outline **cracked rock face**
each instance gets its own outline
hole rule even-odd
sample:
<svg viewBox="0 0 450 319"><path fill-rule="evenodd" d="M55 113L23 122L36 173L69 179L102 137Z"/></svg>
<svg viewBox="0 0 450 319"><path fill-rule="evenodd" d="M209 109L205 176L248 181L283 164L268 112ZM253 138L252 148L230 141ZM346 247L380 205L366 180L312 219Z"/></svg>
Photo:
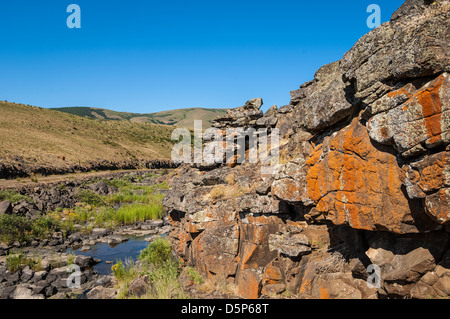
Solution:
<svg viewBox="0 0 450 319"><path fill-rule="evenodd" d="M450 142L450 81L448 73L444 73L433 80L426 84L416 92L410 95L403 89L389 93L387 96L393 97L398 94L404 94L409 97L405 102L385 112L378 114L371 118L368 124L368 128L370 136L374 141L384 144L393 144L396 149L401 153L410 156L422 153L426 149L430 149L435 148Z"/></svg>
<svg viewBox="0 0 450 319"><path fill-rule="evenodd" d="M260 110L262 99L249 100L243 107L232 110L213 125L223 130L241 125L258 128L263 124L280 130L280 165L273 175L262 176L259 164L221 165L206 167L182 166L172 178L172 190L163 201L170 212L174 247L179 256L211 279L224 280L237 286L240 295L246 298L277 295L288 292L302 298L426 298L448 297L450 213L450 133L449 66L450 46L450 1L408 0L393 16L392 20L364 35L341 60L322 67L311 81L292 91L290 105L272 108L264 116ZM367 287L367 266L377 264L381 271L381 288Z"/></svg>

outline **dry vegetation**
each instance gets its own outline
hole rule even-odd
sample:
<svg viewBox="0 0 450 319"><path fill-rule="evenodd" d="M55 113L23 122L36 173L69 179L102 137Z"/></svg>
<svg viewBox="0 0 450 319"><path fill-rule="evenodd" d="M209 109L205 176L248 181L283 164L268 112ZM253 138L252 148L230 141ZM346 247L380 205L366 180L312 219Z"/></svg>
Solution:
<svg viewBox="0 0 450 319"><path fill-rule="evenodd" d="M127 121L109 121L88 119L61 112L30 106L0 101L0 160L11 162L19 160L26 163L44 163L48 165L63 166L69 164L82 164L87 162L103 160L118 162L133 159L143 159L147 160L158 159L169 159L172 142L170 138L173 127L160 125L131 123Z"/></svg>

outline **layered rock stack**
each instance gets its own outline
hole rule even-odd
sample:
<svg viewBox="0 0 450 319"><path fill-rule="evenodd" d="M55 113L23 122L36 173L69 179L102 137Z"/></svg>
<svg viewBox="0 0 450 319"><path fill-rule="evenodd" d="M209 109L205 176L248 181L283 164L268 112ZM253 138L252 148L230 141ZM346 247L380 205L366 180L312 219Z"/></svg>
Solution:
<svg viewBox="0 0 450 319"><path fill-rule="evenodd" d="M248 298L284 294L306 298L448 298L450 294L450 77L450 1L407 0L391 19L361 38L341 60L322 67L312 80L291 93L291 104L278 109L272 107L267 116L262 116L260 99L251 100L243 107L231 111L213 124L220 129L239 126L274 126L281 131L280 168L270 176L261 175L258 164L245 163L237 166L218 165L212 169L184 165L172 182L173 190L164 201L170 212L174 247L180 257L212 279L236 284L242 296ZM373 276L373 269L379 269L379 282Z"/></svg>

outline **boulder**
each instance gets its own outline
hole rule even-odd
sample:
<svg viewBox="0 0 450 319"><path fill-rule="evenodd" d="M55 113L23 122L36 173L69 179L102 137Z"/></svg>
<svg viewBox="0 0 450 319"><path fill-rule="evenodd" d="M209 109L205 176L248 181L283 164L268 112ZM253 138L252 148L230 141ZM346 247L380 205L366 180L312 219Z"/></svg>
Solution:
<svg viewBox="0 0 450 319"><path fill-rule="evenodd" d="M279 232L275 234L271 234L269 238L269 246L270 250L276 250L281 253L288 256L293 257L297 257L303 254L307 254L311 252L311 244L309 239L306 235L302 233L300 228L295 227L291 227L283 232Z"/></svg>
<svg viewBox="0 0 450 319"><path fill-rule="evenodd" d="M98 238L106 236L109 232L107 229L101 228L93 228L91 234L91 238L97 239Z"/></svg>
<svg viewBox="0 0 450 319"><path fill-rule="evenodd" d="M34 294L32 290L24 287L19 286L19 287L16 288L12 297L12 299L28 299L26 300L35 299L44 299L46 298L42 295L38 294Z"/></svg>
<svg viewBox="0 0 450 319"><path fill-rule="evenodd" d="M0 215L3 214L12 214L12 208L13 210L11 203L8 201L1 201L0 204Z"/></svg>
<svg viewBox="0 0 450 319"><path fill-rule="evenodd" d="M406 156L410 156L425 152L424 148L433 148L450 143L450 81L448 73L443 73L434 80L426 84L416 92L407 100L403 103L382 113L378 114L371 118L368 124L368 128L370 137L377 142L382 144L393 145L398 151ZM388 94L399 94L394 92Z"/></svg>
<svg viewBox="0 0 450 319"><path fill-rule="evenodd" d="M116 299L117 293L117 291L113 288L107 288L102 286L99 286L95 287L90 291L86 294L86 298L89 299L105 300L106 299Z"/></svg>
<svg viewBox="0 0 450 319"><path fill-rule="evenodd" d="M348 84L343 82L343 76L339 67L339 62L335 62L330 64L326 65L319 69L315 75L315 80L308 85L301 89L303 98L299 99L295 106L294 115L297 126L308 131L317 132L321 130L334 125L342 120L346 119L354 113L356 102L349 98L346 93Z"/></svg>
<svg viewBox="0 0 450 319"><path fill-rule="evenodd" d="M152 284L152 282L148 276L136 276L130 283L128 287L128 293L134 296L139 297L140 297L146 294L146 293L150 293L154 292L154 288Z"/></svg>

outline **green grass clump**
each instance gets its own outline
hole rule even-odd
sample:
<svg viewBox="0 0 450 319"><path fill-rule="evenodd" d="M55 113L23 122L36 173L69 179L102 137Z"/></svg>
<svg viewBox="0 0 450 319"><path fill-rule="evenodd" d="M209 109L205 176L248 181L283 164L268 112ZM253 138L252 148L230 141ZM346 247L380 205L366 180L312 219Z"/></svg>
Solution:
<svg viewBox="0 0 450 319"><path fill-rule="evenodd" d="M12 251L7 254L6 257L6 266L9 272L15 272L22 269L26 266L29 266L33 271L37 271L41 270L41 263L42 261L40 257L36 259L32 258L28 258L22 250L17 252Z"/></svg>
<svg viewBox="0 0 450 319"><path fill-rule="evenodd" d="M187 275L188 273L189 278L193 283L198 285L203 283L203 279L201 275L199 274L197 270L191 267L187 267L186 270Z"/></svg>
<svg viewBox="0 0 450 319"><path fill-rule="evenodd" d="M30 197L17 193L18 192L7 190L9 191L0 191L0 201L10 201L11 203L15 203L25 199L26 201L31 202L32 202L32 199Z"/></svg>
<svg viewBox="0 0 450 319"><path fill-rule="evenodd" d="M116 262L111 268L112 271L115 277L120 281L124 281L128 282L132 280L139 273L136 269L135 264L133 260L129 259L124 262L121 260L116 261Z"/></svg>
<svg viewBox="0 0 450 319"><path fill-rule="evenodd" d="M11 243L17 241L21 243L28 242L36 238L39 239L49 239L54 232L62 230L62 224L51 216L43 216L35 220L29 220L24 217L15 215L7 215L5 214L0 216L0 241L7 243Z"/></svg>
<svg viewBox="0 0 450 319"><path fill-rule="evenodd" d="M154 193L152 190L148 189L138 193L131 190L122 190L119 192L109 196L105 198L105 202L109 204L130 203L153 204L157 204L161 202L164 197L164 195L160 193Z"/></svg>
<svg viewBox="0 0 450 319"><path fill-rule="evenodd" d="M164 209L161 203L157 204L142 204L138 203L120 207L116 212L114 216L115 221L122 224L132 224L141 221L161 219L163 215Z"/></svg>
<svg viewBox="0 0 450 319"><path fill-rule="evenodd" d="M170 261L165 263L161 266L153 268L149 275L152 281L153 287L153 291L148 294L147 298L158 299L187 299L188 297L187 293L184 290L179 281L180 270L180 266L178 262L174 261Z"/></svg>
<svg viewBox="0 0 450 319"><path fill-rule="evenodd" d="M6 266L9 272L15 272L23 268L27 263L28 262L25 254L21 251L17 253L12 252L8 253L6 257Z"/></svg>
<svg viewBox="0 0 450 319"><path fill-rule="evenodd" d="M91 190L82 190L77 194L77 198L81 201L90 205L97 206L104 206L105 204L102 197Z"/></svg>
<svg viewBox="0 0 450 319"><path fill-rule="evenodd" d="M141 251L139 258L142 263L142 267L138 270L134 262L125 262L119 261L111 268L119 283L119 291L118 296L121 298L129 298L134 296L128 296L128 288L131 281L137 276L148 276L151 281L145 295L140 298L145 299L186 299L188 296L179 282L180 270L181 270L180 263L172 255L171 244L168 239L159 238L150 244L148 247Z"/></svg>
<svg viewBox="0 0 450 319"><path fill-rule="evenodd" d="M122 179L104 180L104 181L107 185L121 189L125 187L131 187L133 186L132 182L127 179L123 178Z"/></svg>
<svg viewBox="0 0 450 319"><path fill-rule="evenodd" d="M143 250L141 252L139 258L141 261L152 264L158 266L162 265L170 261L172 258L171 242L167 239L162 238L158 238L149 245Z"/></svg>

